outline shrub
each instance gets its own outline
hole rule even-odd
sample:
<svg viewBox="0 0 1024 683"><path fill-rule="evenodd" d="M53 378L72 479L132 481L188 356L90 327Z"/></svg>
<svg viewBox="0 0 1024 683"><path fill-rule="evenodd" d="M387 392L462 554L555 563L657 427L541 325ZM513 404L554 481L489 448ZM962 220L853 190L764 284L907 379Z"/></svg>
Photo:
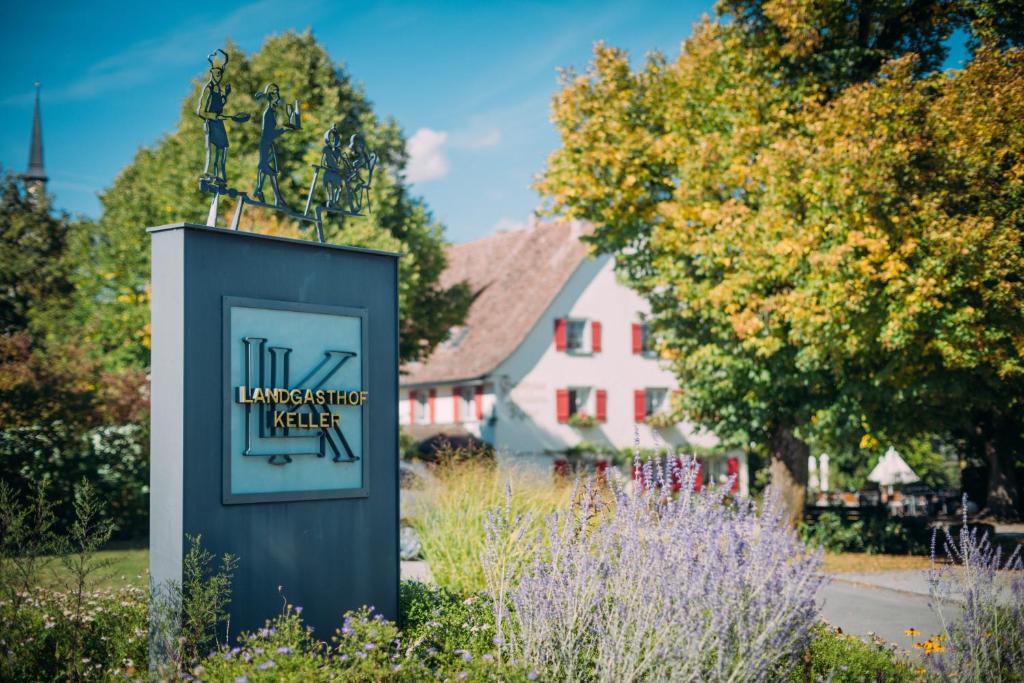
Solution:
<svg viewBox="0 0 1024 683"><path fill-rule="evenodd" d="M798 667L818 611L813 598L823 580L818 574L821 554L808 554L780 511L769 501L760 512L748 501L726 502L727 486L691 492L698 466L691 459L680 466L672 459L644 465L644 487L612 479L607 494L598 495L591 486L564 511L548 515L544 529L527 548L531 559L517 582L513 573L489 567L487 575L505 583L512 577L508 611L496 599L496 616L509 622L498 630L503 652L541 670L544 680L763 680L776 671L788 672ZM524 527L510 505L492 512L485 563L502 562L502 550ZM669 495L673 479L684 482L679 496ZM490 585L487 592L496 597L502 587Z"/></svg>
<svg viewBox="0 0 1024 683"><path fill-rule="evenodd" d="M148 480L149 474L148 429L138 425L99 427L83 432L60 421L45 425L0 430L0 478L24 495L29 493L35 481L47 480L57 530L67 530L74 519L73 487L84 479L90 482L104 501L106 509L119 522L115 537L128 539L144 537L148 529Z"/></svg>
<svg viewBox="0 0 1024 683"><path fill-rule="evenodd" d="M804 683L808 681L829 681L833 683L859 683L863 681L885 681L889 683L910 683L921 679L918 673L910 664L898 658L894 645L887 643L876 636L868 642L837 630L820 624L812 630L811 640L800 669L792 672L789 679L790 683Z"/></svg>
<svg viewBox="0 0 1024 683"><path fill-rule="evenodd" d="M453 653L461 649L476 655L482 655L494 650L494 613L490 598L485 594L459 594L444 588L438 588L416 581L403 581L400 588L400 622L405 638L410 641L418 641L441 652Z"/></svg>
<svg viewBox="0 0 1024 683"><path fill-rule="evenodd" d="M938 566L934 539L932 551L932 567L928 572L931 603L943 626L943 634L915 646L924 650L930 669L942 679L973 682L1002 681L1024 681L1024 562L1019 547L1005 560L1001 549L990 542L987 534L979 534L979 530L968 526L965 511L963 525L956 536L946 532L944 542L945 553L957 566ZM951 600L962 602L962 611L957 618L947 619L947 610Z"/></svg>
<svg viewBox="0 0 1024 683"><path fill-rule="evenodd" d="M815 547L819 546L831 552L854 552L925 555L928 551L930 534L927 520L915 517L891 518L884 515L869 515L857 520L847 520L838 512L827 511L821 513L814 522L804 522L799 525L799 535L804 542Z"/></svg>
<svg viewBox="0 0 1024 683"><path fill-rule="evenodd" d="M485 581L480 559L484 546L484 520L489 508L502 504L504 499L504 475L495 467L473 462L462 462L436 468L436 481L430 483L410 511L412 524L418 533L424 558L429 562L434 579L441 585L457 591L471 593L484 590ZM549 479L534 478L527 474L519 473L511 476L518 489L524 491L511 502L516 512L534 511L542 514L555 509L567 499L568 491L558 487Z"/></svg>
<svg viewBox="0 0 1024 683"><path fill-rule="evenodd" d="M327 643L315 639L301 621L301 608L286 604L283 613L257 632L244 634L236 647L222 649L208 657L191 671L192 675L205 681L235 683L239 681L350 681L354 682L375 681L527 681L529 674L525 669L508 663L500 664L492 653L475 654L465 649L439 650L431 645L426 637L414 638L400 632L396 625L373 613L370 607L346 613L342 625ZM420 587L413 601L425 596Z"/></svg>

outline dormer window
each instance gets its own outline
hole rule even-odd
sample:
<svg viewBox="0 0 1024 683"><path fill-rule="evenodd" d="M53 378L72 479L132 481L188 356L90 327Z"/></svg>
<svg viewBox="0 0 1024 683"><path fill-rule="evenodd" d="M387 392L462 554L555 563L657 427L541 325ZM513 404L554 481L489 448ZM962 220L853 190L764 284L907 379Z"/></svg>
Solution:
<svg viewBox="0 0 1024 683"><path fill-rule="evenodd" d="M468 326L455 326L450 329L446 338L443 344L446 348L455 349L461 345L467 336L469 331Z"/></svg>

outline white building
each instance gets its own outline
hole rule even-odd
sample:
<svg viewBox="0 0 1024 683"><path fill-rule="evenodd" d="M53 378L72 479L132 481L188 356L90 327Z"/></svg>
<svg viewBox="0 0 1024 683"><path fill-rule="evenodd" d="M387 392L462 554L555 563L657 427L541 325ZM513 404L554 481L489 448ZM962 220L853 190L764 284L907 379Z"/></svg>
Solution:
<svg viewBox="0 0 1024 683"><path fill-rule="evenodd" d="M703 481L721 481L736 473L739 493L747 494L747 464L744 452L719 450L717 437L686 422L655 429L677 386L674 377L649 349L649 339L643 319L649 307L641 297L617 281L610 256L590 257L579 238L586 225L574 222L566 224L532 224L529 228L450 247L442 284L446 287L465 280L475 296L464 326L452 330L449 338L425 361L404 366L401 381L399 418L405 429L420 439L433 434L470 434L512 454L556 454L584 442L617 448L632 447L638 433L641 447L676 446L678 452L696 451L702 454Z"/></svg>

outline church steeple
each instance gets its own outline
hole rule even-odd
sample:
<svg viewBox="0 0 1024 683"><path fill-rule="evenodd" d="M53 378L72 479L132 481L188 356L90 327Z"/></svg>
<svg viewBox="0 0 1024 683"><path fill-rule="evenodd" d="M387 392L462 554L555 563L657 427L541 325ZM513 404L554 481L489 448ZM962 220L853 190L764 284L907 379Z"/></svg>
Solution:
<svg viewBox="0 0 1024 683"><path fill-rule="evenodd" d="M22 176L27 192L38 201L45 202L45 186L48 179L44 170L41 124L40 101L40 83L36 82L35 86L36 90L32 135L30 145L28 169Z"/></svg>

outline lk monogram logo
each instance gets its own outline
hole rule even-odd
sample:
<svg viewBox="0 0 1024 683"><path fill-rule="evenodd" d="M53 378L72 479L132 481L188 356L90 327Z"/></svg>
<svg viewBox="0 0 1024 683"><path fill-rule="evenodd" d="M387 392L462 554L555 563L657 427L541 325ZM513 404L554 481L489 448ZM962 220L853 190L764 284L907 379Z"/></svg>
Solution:
<svg viewBox="0 0 1024 683"><path fill-rule="evenodd" d="M236 388L234 401L244 407L244 456L267 457L270 465L287 465L295 456L314 455L323 459L330 452L333 462L357 462L360 458L354 452L342 429L342 415L336 411L338 406L362 407L368 396L367 391L355 390L323 389L329 380L349 361L358 355L352 351L326 350L322 359L297 381L293 382L290 365L291 348L280 346L267 346L266 338L244 337L244 384Z"/></svg>

